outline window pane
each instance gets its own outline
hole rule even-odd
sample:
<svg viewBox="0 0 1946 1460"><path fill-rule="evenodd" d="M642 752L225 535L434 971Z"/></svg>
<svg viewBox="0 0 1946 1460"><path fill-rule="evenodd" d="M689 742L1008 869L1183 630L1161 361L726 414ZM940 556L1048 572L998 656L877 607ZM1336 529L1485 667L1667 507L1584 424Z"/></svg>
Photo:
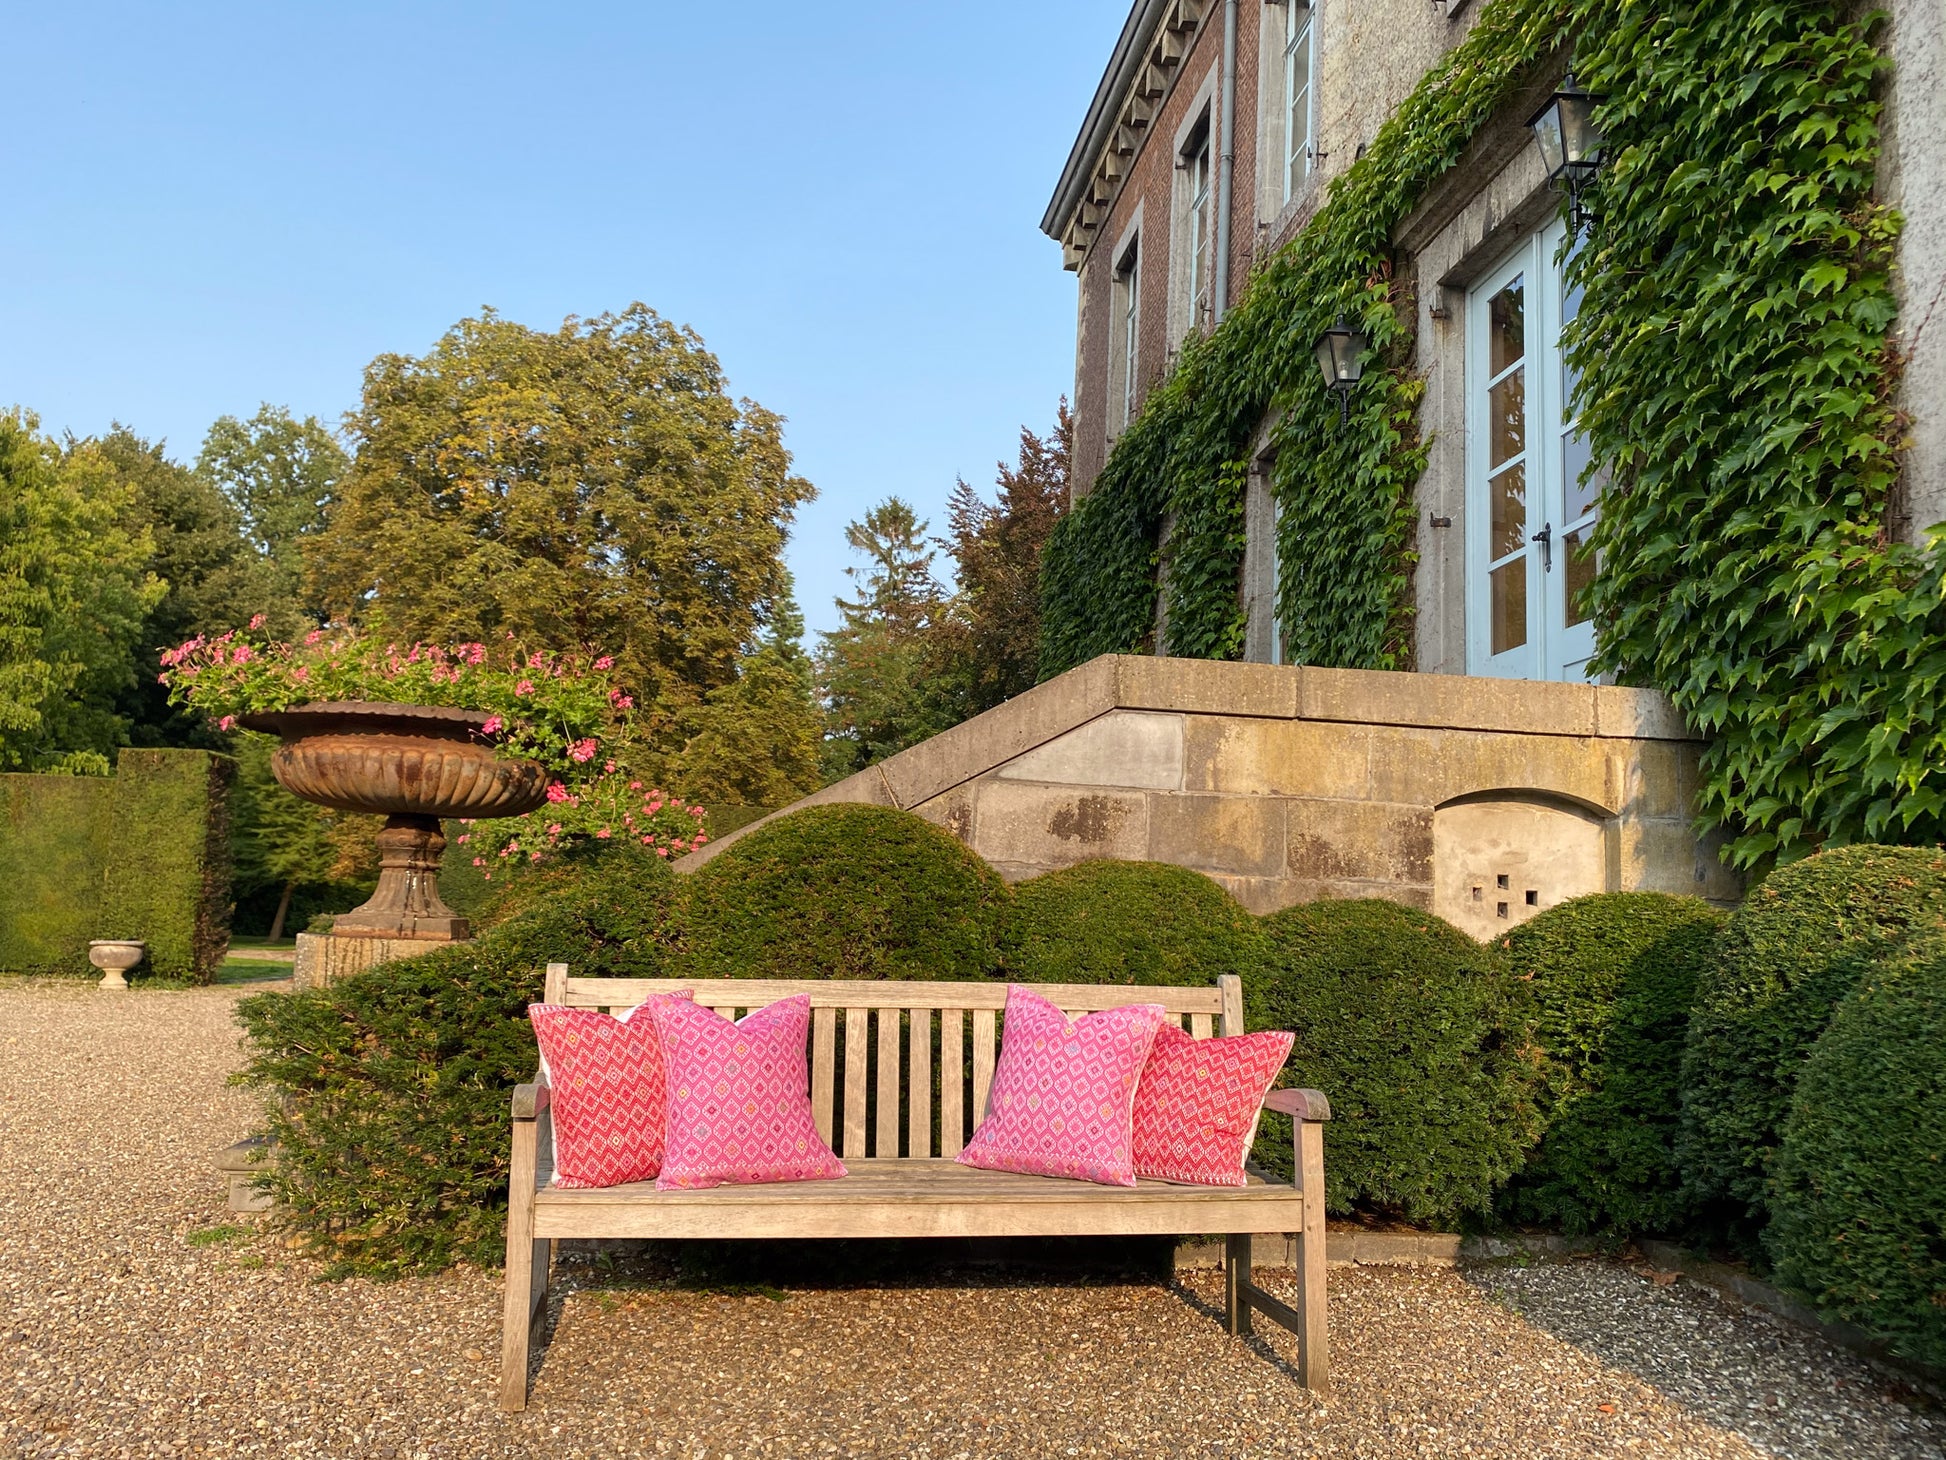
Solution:
<svg viewBox="0 0 1946 1460"><path fill-rule="evenodd" d="M1586 603L1587 591L1595 580L1596 558L1588 530L1571 531L1563 537L1562 546L1566 556L1566 625L1573 626L1584 622L1591 616Z"/></svg>
<svg viewBox="0 0 1946 1460"><path fill-rule="evenodd" d="M1527 517L1524 464L1518 464L1489 479L1490 525L1489 559L1496 560L1523 547L1526 541Z"/></svg>
<svg viewBox="0 0 1946 1460"><path fill-rule="evenodd" d="M1309 173L1311 52L1312 29L1308 11L1299 20L1297 10L1292 10L1292 21L1295 31L1286 55L1287 137L1287 197L1295 193Z"/></svg>
<svg viewBox="0 0 1946 1460"><path fill-rule="evenodd" d="M1487 427L1489 448L1489 471L1525 450L1525 430L1524 368L1516 368L1510 375L1489 390Z"/></svg>
<svg viewBox="0 0 1946 1460"><path fill-rule="evenodd" d="M1523 278L1518 276L1489 301L1489 354L1490 374L1497 375L1524 356L1524 315Z"/></svg>
<svg viewBox="0 0 1946 1460"><path fill-rule="evenodd" d="M1523 646L1527 641L1526 587L1527 561L1524 555L1490 573L1491 619L1491 652L1497 654Z"/></svg>
<svg viewBox="0 0 1946 1460"><path fill-rule="evenodd" d="M1597 468L1585 482L1580 479L1590 460L1590 450L1584 438L1577 432L1570 431L1564 438L1565 516L1567 521L1575 521L1595 510L1599 497L1609 478L1606 467Z"/></svg>

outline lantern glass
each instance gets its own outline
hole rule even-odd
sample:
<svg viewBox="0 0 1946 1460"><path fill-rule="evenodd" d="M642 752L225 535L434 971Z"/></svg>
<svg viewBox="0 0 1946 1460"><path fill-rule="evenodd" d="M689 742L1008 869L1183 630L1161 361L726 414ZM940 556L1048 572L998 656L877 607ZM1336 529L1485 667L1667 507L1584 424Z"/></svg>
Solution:
<svg viewBox="0 0 1946 1460"><path fill-rule="evenodd" d="M1341 318L1321 335L1315 347L1315 354L1327 388L1344 389L1356 384L1362 375L1362 354L1365 344L1364 336Z"/></svg>
<svg viewBox="0 0 1946 1460"><path fill-rule="evenodd" d="M1599 99L1581 88L1570 73L1529 123L1541 152L1549 179L1558 182L1591 176L1600 165L1604 139L1593 119L1593 108Z"/></svg>

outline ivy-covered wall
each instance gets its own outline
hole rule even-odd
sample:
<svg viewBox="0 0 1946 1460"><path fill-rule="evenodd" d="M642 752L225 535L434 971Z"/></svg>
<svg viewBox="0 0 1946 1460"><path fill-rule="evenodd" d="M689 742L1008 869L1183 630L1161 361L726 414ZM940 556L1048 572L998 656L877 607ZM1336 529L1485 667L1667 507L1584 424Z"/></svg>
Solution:
<svg viewBox="0 0 1946 1460"><path fill-rule="evenodd" d="M1585 244L1568 269L1586 296L1563 347L1581 379L1581 427L1612 476L1597 534L1598 665L1624 683L1658 688L1710 736L1696 811L1744 867L1855 839L1936 841L1946 827L1945 583L1941 554L1892 541L1885 511L1898 468L1891 262L1899 222L1871 196L1879 139L1879 20L1828 3L1490 0L1469 35L1393 115L1300 236L1264 266L1219 328L1191 343L1056 534L1043 565L1043 673L1150 645L1161 581L1170 654L1239 658L1246 460L1252 432L1275 410L1273 489L1280 505L1278 611L1288 658L1303 664L1412 668L1418 479L1425 468L1411 310L1393 240L1397 226L1543 63L1570 48L1578 77L1600 95L1609 151ZM1347 425L1321 387L1310 346L1339 312L1358 320L1372 347Z"/></svg>
<svg viewBox="0 0 1946 1460"><path fill-rule="evenodd" d="M227 948L230 880L228 793L234 762L199 750L128 750L121 752L114 778L0 775L0 972L90 976L87 942L102 937L140 938L149 942L149 971L202 982L212 978Z"/></svg>

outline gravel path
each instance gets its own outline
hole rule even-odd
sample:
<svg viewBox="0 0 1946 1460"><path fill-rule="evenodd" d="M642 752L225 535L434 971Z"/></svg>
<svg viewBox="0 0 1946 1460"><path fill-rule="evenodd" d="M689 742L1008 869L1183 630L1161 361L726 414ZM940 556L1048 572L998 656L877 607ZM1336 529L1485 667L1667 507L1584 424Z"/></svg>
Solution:
<svg viewBox="0 0 1946 1460"><path fill-rule="evenodd" d="M12 982L0 994L0 1457L218 1455L427 1457L1012 1456L1465 1456L1934 1457L1946 1452L1946 1421L1906 1401L1851 1358L1682 1282L1662 1287L1610 1262L1464 1270L1336 1269L1331 1280L1337 1395L1322 1405L1295 1386L1287 1337L1232 1342L1216 1323L1217 1274L1190 1274L1179 1284L1109 1276L1052 1278L922 1265L856 1285L831 1274L753 1293L674 1287L654 1258L575 1257L566 1270L564 1311L526 1414L504 1417L493 1407L498 1296L493 1275L467 1271L393 1285L318 1284L309 1265L225 1213L210 1155L248 1129L251 1099L222 1085L237 1056L230 990L122 993Z"/></svg>

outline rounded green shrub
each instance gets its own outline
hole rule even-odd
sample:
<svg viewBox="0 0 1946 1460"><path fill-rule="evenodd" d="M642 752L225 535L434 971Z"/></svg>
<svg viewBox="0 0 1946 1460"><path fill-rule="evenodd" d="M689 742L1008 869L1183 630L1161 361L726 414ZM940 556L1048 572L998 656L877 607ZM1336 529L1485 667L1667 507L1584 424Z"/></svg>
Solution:
<svg viewBox="0 0 1946 1460"><path fill-rule="evenodd" d="M1767 1174L1803 1063L1838 1003L1855 988L1863 971L1918 929L1934 927L1946 914L1946 853L1938 849L1856 846L1824 852L1779 869L1753 890L1725 927L1715 958L1699 985L1682 1063L1683 1113L1677 1157L1705 1217L1745 1243L1764 1223Z"/></svg>
<svg viewBox="0 0 1946 1460"><path fill-rule="evenodd" d="M239 1080L264 1092L273 1159L267 1176L290 1224L311 1236L337 1272L387 1276L466 1260L490 1266L500 1262L508 1173L511 1088L534 1075L538 1054L525 1009L542 995L545 963L565 960L578 974L657 978L667 973L662 924L676 878L662 861L617 848L534 876L521 909L476 940L377 967L321 990L259 994L238 1004L250 1051Z"/></svg>
<svg viewBox="0 0 1946 1460"><path fill-rule="evenodd" d="M1774 1167L1767 1246L1781 1278L1811 1294L1825 1315L1858 1324L1891 1340L1894 1353L1935 1366L1946 1366L1946 1085L1946 942L1934 937L1910 946L1867 970L1854 994L1842 1001L1803 1067Z"/></svg>
<svg viewBox="0 0 1946 1460"><path fill-rule="evenodd" d="M1698 980L1709 961L1724 915L1698 899L1648 892L1600 893L1561 903L1514 929L1502 939L1512 976L1525 986L1542 1067L1538 1094L1545 1135L1515 1179L1500 1195L1499 1211L1514 1220L1557 1226L1571 1234L1665 1232L1681 1227L1687 1210L1674 1148L1680 1117L1680 1073L1685 1034Z"/></svg>
<svg viewBox="0 0 1946 1460"><path fill-rule="evenodd" d="M1255 920L1218 884L1197 872L1154 862L1089 861L1017 884L1000 930L1001 963L1008 977L1025 982L1179 985L1213 984L1218 975L1241 973L1257 936Z"/></svg>
<svg viewBox="0 0 1946 1460"><path fill-rule="evenodd" d="M1430 914L1382 900L1305 903L1262 920L1263 939L1244 981L1249 1028L1290 1030L1297 1040L1279 1083L1320 1089L1331 1102L1332 1119L1325 1127L1326 1198L1331 1211L1370 1206L1420 1222L1442 1222L1490 1208L1494 1192L1514 1171L1538 1132L1534 1091L1538 1072L1519 999L1498 949L1484 946ZM1287 1176L1291 1168L1290 1124L1286 1117L1265 1115L1255 1153L1264 1165Z"/></svg>
<svg viewBox="0 0 1946 1460"><path fill-rule="evenodd" d="M995 872L951 835L912 813L867 805L828 805L795 812L743 836L686 879L678 912L684 976L720 977L949 980L984 977L996 967L995 938L1009 892Z"/></svg>

